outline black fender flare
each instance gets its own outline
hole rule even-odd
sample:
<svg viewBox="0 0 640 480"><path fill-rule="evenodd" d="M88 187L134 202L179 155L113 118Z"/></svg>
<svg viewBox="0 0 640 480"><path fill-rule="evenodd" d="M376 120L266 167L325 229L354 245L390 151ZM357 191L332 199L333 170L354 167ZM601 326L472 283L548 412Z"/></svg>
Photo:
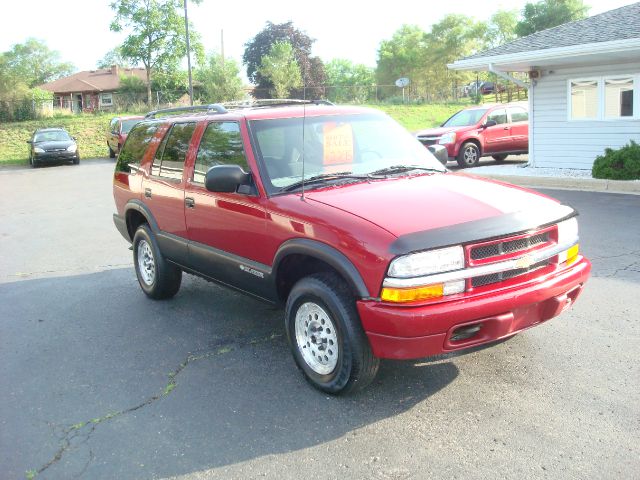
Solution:
<svg viewBox="0 0 640 480"><path fill-rule="evenodd" d="M129 200L125 206L124 211L124 218L126 223L127 221L128 211L134 210L140 213L144 216L152 231L157 234L159 232L159 228L157 222L149 209L144 203L139 200ZM127 222L127 231L129 230L129 226Z"/></svg>
<svg viewBox="0 0 640 480"><path fill-rule="evenodd" d="M275 256L272 268L272 278L276 279L281 262L288 256L294 254L300 254L309 256L325 262L342 275L359 298L370 298L370 294L362 277L357 269L349 259L342 253L336 249L324 243L309 239L292 239L283 243L279 248Z"/></svg>

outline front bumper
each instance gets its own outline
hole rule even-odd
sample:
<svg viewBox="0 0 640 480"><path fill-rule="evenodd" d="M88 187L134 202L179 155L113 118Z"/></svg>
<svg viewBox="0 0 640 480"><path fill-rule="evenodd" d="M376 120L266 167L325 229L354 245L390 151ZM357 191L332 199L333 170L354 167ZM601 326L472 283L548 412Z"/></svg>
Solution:
<svg viewBox="0 0 640 480"><path fill-rule="evenodd" d="M555 317L571 306L581 292L590 272L591 264L585 257L579 257L578 261L569 268L512 288L462 299L420 306L397 306L369 300L358 301L357 306L362 324L375 355L381 358L402 359L420 358L473 347L505 338ZM461 340L455 338L462 332L475 330L479 327L474 334Z"/></svg>
<svg viewBox="0 0 640 480"><path fill-rule="evenodd" d="M72 161L79 158L78 152L47 152L45 153L35 154L32 159L37 163L48 162Z"/></svg>

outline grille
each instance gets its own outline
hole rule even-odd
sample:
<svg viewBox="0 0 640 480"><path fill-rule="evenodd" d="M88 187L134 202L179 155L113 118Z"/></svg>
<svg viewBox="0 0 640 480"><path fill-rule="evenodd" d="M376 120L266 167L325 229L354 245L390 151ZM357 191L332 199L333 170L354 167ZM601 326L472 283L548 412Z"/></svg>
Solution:
<svg viewBox="0 0 640 480"><path fill-rule="evenodd" d="M471 279L471 285L475 288L495 283L529 273L544 267L550 264L551 259L546 259L527 268L516 269L498 273L475 277Z"/></svg>
<svg viewBox="0 0 640 480"><path fill-rule="evenodd" d="M475 247L471 249L470 255L472 260L479 260L530 249L538 245L549 242L549 232L543 232L529 237L513 240L509 240L492 244Z"/></svg>
<svg viewBox="0 0 640 480"><path fill-rule="evenodd" d="M440 138L441 137L418 137L418 139L423 145L428 146L436 144Z"/></svg>

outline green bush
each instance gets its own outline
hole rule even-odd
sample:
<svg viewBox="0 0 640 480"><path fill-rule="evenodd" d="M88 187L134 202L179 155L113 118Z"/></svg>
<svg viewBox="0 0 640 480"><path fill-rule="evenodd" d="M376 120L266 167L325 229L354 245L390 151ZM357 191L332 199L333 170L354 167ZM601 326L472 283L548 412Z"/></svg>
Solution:
<svg viewBox="0 0 640 480"><path fill-rule="evenodd" d="M629 180L640 179L640 145L631 140L629 144L622 147L616 150L606 147L604 155L598 156L595 161L592 168L592 174L593 178L621 180Z"/></svg>

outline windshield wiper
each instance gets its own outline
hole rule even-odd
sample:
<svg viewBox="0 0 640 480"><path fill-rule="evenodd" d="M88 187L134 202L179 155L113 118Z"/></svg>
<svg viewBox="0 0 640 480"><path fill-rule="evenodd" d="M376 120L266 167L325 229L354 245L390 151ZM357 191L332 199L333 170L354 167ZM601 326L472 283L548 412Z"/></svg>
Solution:
<svg viewBox="0 0 640 480"><path fill-rule="evenodd" d="M325 173L312 176L296 182L280 189L280 192L286 192L294 190L303 186L318 184L343 179L347 179L368 180L375 177L369 175L357 175L350 172L337 172L335 173Z"/></svg>
<svg viewBox="0 0 640 480"><path fill-rule="evenodd" d="M419 170L429 172L435 172L442 173L447 171L434 168L416 166L404 165L396 165L388 167L370 173L370 175L384 175L391 174L402 173L414 170Z"/></svg>

